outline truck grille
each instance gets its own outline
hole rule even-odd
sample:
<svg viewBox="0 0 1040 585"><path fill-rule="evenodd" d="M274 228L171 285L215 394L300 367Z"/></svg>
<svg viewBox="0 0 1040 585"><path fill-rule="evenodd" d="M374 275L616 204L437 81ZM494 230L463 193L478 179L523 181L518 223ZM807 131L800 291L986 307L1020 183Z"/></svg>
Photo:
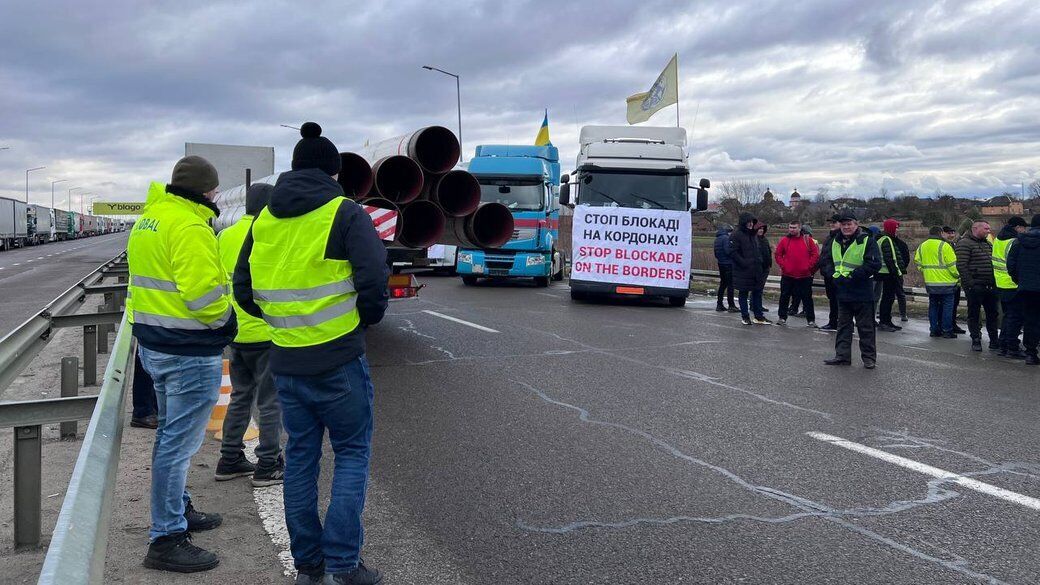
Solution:
<svg viewBox="0 0 1040 585"><path fill-rule="evenodd" d="M514 263L514 257L510 255L492 254L486 254L485 259L486 273L490 275L508 275Z"/></svg>

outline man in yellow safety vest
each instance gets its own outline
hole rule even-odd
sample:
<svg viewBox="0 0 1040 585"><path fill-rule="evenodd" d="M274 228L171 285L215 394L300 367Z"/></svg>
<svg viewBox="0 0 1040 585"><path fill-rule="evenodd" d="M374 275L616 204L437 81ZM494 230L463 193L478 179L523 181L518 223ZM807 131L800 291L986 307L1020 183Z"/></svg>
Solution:
<svg viewBox="0 0 1040 585"><path fill-rule="evenodd" d="M915 264L924 277L926 289L929 295L930 336L935 337L956 338L954 327L955 294L959 280L954 247L943 236L942 228L932 227L929 232L929 238L922 243L915 252L914 258Z"/></svg>
<svg viewBox="0 0 1040 585"><path fill-rule="evenodd" d="M1014 359L1025 359L1025 355L1020 348L1019 337L1022 331L1023 321L1022 303L1017 294L1017 284L1011 277L1007 269L1008 252L1015 243L1018 235L1028 230L1028 225L1024 218L1013 215L997 235L993 243L992 262L995 281L1001 304L1002 321L1000 328L1000 347L999 356Z"/></svg>
<svg viewBox="0 0 1040 585"><path fill-rule="evenodd" d="M368 477L372 430L373 388L365 355L364 326L380 322L388 304L386 252L370 218L358 204L345 198L337 179L342 160L334 144L322 135L317 123L307 122L301 128L301 137L293 152L292 171L279 175L268 206L256 217L243 244L233 279L235 298L243 310L268 322L273 343L268 360L281 406L286 434L284 484L285 517L294 562L299 574L296 583L370 585L380 582L383 575L361 563L362 519ZM323 524L318 512L317 481L326 430L336 459L330 504Z"/></svg>
<svg viewBox="0 0 1040 585"><path fill-rule="evenodd" d="M873 277L881 267L880 252L876 242L869 231L860 228L856 216L847 211L839 215L839 231L821 251L820 266L824 274L832 274L838 303L838 316L835 357L824 361L826 365L851 365L853 330L853 319L859 334L861 357L865 368L873 370L876 366L876 335L874 315Z"/></svg>
<svg viewBox="0 0 1040 585"><path fill-rule="evenodd" d="M220 213L212 201L218 190L217 170L206 160L197 156L186 156L175 165L170 184L152 183L142 214L136 222L128 240L129 286L128 316L132 321L141 363L153 379L158 405L158 423L152 460L150 545L144 563L147 568L180 572L193 572L211 569L219 563L217 556L192 544L189 533L214 528L222 523L221 515L196 511L185 486L191 458L199 449L221 384L223 348L236 336L237 320L230 301L228 277L220 263L216 238L209 222Z"/></svg>

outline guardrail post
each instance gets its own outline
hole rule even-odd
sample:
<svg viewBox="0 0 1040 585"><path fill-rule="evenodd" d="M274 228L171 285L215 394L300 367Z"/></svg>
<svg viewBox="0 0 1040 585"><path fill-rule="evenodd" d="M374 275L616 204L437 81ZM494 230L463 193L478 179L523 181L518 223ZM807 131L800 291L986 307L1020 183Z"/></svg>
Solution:
<svg viewBox="0 0 1040 585"><path fill-rule="evenodd" d="M79 390L79 367L78 358L74 357L63 357L61 361L61 397L73 397L78 396ZM60 435L62 439L75 439L77 434L78 424L76 421L69 421L60 423Z"/></svg>
<svg viewBox="0 0 1040 585"><path fill-rule="evenodd" d="M109 329L108 331L109 324L99 324L97 327L97 339L96 346L98 354L108 354L108 337ZM108 303L97 308L97 312L100 313L104 312L108 310Z"/></svg>
<svg viewBox="0 0 1040 585"><path fill-rule="evenodd" d="M41 464L42 452L41 425L14 428L14 547L37 546L41 538L42 469Z"/></svg>
<svg viewBox="0 0 1040 585"><path fill-rule="evenodd" d="M86 325L83 329L83 380L84 386L96 385L97 381L97 325Z"/></svg>

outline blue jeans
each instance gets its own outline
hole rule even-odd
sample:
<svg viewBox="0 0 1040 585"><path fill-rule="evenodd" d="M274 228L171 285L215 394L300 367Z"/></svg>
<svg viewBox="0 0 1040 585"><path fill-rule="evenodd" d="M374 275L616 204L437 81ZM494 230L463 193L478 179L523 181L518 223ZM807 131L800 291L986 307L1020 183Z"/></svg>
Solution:
<svg viewBox="0 0 1040 585"><path fill-rule="evenodd" d="M755 317L760 319L764 317L763 294L763 289L754 289L752 290L739 290L739 305L742 318L749 319L749 313L748 298L749 292L751 297L751 304L750 311L753 312Z"/></svg>
<svg viewBox="0 0 1040 585"><path fill-rule="evenodd" d="M362 356L329 372L313 376L273 375L288 439L285 449L284 505L291 550L297 569L312 569L323 565L328 573L348 573L356 568L363 543L362 515L366 494L373 423L373 390L366 358ZM323 528L318 511L318 481L324 434L327 429L335 458L330 502Z"/></svg>
<svg viewBox="0 0 1040 585"><path fill-rule="evenodd" d="M953 331L954 303L954 292L939 294L929 294L929 311L930 331L933 333L949 333Z"/></svg>
<svg viewBox="0 0 1040 585"><path fill-rule="evenodd" d="M158 406L158 424L152 457L151 520L150 540L187 530L187 522L184 516L185 507L190 498L185 486L191 458L201 447L210 415L219 395L222 373L222 356L184 356L167 354L139 347L138 351L144 368L153 379Z"/></svg>

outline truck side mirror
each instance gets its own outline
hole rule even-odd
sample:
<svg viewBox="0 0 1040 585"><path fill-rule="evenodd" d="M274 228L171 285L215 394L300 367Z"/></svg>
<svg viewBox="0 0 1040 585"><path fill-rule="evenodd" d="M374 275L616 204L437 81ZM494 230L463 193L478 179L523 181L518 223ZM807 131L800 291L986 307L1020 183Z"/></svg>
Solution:
<svg viewBox="0 0 1040 585"><path fill-rule="evenodd" d="M561 205L570 206L570 183L566 182L563 182L560 189L559 201Z"/></svg>
<svg viewBox="0 0 1040 585"><path fill-rule="evenodd" d="M699 182L699 187L702 189L709 189L710 187L710 180L706 178L701 178Z"/></svg>
<svg viewBox="0 0 1040 585"><path fill-rule="evenodd" d="M697 190L696 209L698 211L704 211L708 209L708 191L704 188L700 188ZM707 181L706 179L702 179L702 183Z"/></svg>
<svg viewBox="0 0 1040 585"><path fill-rule="evenodd" d="M568 174L563 174L561 178L561 184L565 184L570 182L570 175Z"/></svg>

